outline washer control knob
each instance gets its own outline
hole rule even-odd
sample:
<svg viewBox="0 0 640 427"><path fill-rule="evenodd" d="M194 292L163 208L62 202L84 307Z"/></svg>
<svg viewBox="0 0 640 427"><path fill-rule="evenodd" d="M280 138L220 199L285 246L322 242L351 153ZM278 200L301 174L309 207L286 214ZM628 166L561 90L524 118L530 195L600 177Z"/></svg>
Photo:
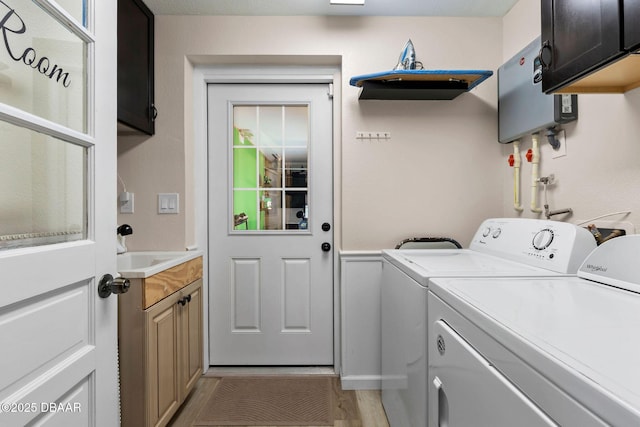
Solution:
<svg viewBox="0 0 640 427"><path fill-rule="evenodd" d="M500 236L502 230L499 228L498 228L493 232L492 236L495 240L497 238Z"/></svg>
<svg viewBox="0 0 640 427"><path fill-rule="evenodd" d="M537 233L534 237L532 242L533 246L536 250L543 250L549 247L552 242L554 238L554 232L550 229L543 229Z"/></svg>
<svg viewBox="0 0 640 427"><path fill-rule="evenodd" d="M483 237L487 237L491 232L491 228L489 227L487 227L483 230L482 235Z"/></svg>

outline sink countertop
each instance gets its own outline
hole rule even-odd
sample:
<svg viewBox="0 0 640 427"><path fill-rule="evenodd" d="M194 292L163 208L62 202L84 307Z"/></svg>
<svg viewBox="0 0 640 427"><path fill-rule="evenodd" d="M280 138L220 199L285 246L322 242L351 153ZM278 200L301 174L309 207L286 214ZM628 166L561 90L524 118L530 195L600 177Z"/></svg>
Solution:
<svg viewBox="0 0 640 427"><path fill-rule="evenodd" d="M118 273L125 278L146 278L178 265L196 258L203 255L203 252L199 250L193 251L154 251L128 252L117 255Z"/></svg>

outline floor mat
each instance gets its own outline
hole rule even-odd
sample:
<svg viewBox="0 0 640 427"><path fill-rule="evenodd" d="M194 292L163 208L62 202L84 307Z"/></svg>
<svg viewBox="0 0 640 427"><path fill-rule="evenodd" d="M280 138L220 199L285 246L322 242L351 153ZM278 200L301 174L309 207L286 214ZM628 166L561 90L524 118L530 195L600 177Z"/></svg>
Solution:
<svg viewBox="0 0 640 427"><path fill-rule="evenodd" d="M206 404L199 414L194 426L231 425L265 425L274 426L333 425L332 390L332 378L312 376L281 377L277 376L262 376L258 377L223 377Z"/></svg>

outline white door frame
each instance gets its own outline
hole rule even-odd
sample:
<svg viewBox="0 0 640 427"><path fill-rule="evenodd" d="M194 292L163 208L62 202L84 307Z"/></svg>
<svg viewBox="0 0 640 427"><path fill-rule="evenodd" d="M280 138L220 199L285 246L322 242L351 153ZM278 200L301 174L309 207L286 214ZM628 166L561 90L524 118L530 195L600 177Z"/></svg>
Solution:
<svg viewBox="0 0 640 427"><path fill-rule="evenodd" d="M193 70L193 106L194 142L193 151L195 218L196 246L203 251L204 260L208 260L208 208L207 161L208 157L207 144L207 84L212 83L326 83L333 84L334 96L333 124L334 148L334 212L333 216L334 232L334 282L334 371L339 374L341 368L340 327L339 250L341 246L340 232L341 228L341 218L339 214L340 178L339 156L341 119L340 102L341 73L339 67L325 66L298 66L294 67L253 65L239 66L211 65L211 64L194 66ZM208 262L203 264L204 338L203 345L204 353L204 371L209 368L208 287Z"/></svg>

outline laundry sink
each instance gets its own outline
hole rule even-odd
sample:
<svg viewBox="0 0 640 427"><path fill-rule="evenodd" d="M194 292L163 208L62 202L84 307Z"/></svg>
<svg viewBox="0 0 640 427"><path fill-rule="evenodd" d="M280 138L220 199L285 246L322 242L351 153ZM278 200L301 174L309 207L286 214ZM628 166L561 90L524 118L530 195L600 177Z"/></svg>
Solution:
<svg viewBox="0 0 640 427"><path fill-rule="evenodd" d="M173 267L203 255L201 251L146 251L144 252L129 252L117 255L117 268L118 272L122 277L129 278L146 278L165 270Z"/></svg>

